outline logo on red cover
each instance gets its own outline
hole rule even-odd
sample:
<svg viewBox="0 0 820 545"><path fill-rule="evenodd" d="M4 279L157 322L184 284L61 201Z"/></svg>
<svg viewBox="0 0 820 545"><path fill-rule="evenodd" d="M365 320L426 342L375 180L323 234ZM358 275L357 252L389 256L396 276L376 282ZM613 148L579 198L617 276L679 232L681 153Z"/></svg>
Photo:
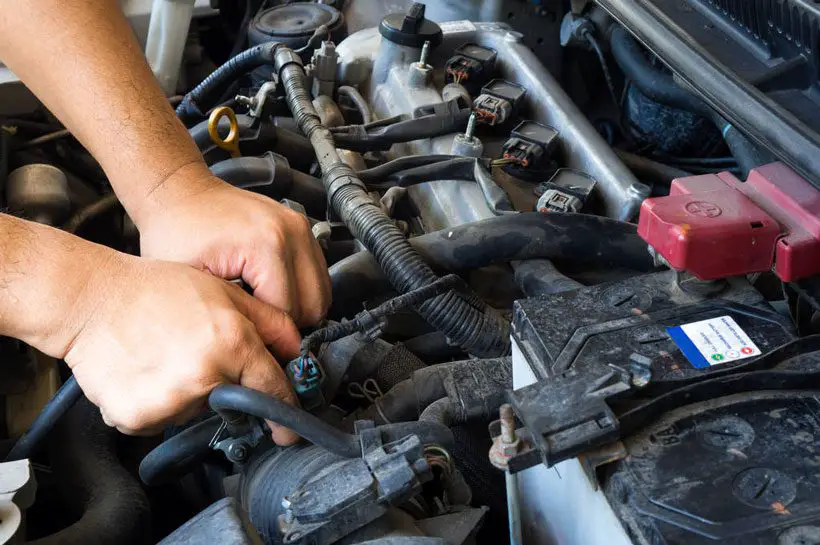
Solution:
<svg viewBox="0 0 820 545"><path fill-rule="evenodd" d="M704 201L694 201L686 204L685 208L688 213L699 216L709 218L713 218L722 215L722 209L715 204Z"/></svg>

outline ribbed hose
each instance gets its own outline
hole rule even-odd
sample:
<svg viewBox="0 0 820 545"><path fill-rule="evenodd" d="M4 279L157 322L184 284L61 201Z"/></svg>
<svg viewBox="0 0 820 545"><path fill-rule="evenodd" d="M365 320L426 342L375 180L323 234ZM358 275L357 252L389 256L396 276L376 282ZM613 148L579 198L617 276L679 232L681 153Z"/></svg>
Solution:
<svg viewBox="0 0 820 545"><path fill-rule="evenodd" d="M217 69L191 91L185 95L176 109L176 114L186 125L204 116L204 111L207 111L230 84L243 75L263 65L273 63L273 56L278 44L274 42L269 42L248 49L233 57Z"/></svg>
<svg viewBox="0 0 820 545"><path fill-rule="evenodd" d="M323 180L330 204L355 237L371 252L393 286L402 294L436 281L438 277L413 248L394 224L368 196L364 185L355 172L342 162L337 152L331 132L323 126L312 103L305 79L305 72L297 55L290 49L280 46L276 53L276 67L284 87L289 107L302 132L311 140L323 173ZM461 346L467 352L483 357L503 355L510 350L509 325L487 307L455 292L449 292L426 302L418 307L419 313L434 327L445 333L452 342Z"/></svg>

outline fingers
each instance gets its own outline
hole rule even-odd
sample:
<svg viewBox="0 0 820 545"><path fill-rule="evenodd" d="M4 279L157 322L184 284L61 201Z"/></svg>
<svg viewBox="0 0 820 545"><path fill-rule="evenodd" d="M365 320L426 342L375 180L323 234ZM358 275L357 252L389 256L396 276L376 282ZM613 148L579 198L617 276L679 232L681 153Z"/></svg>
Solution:
<svg viewBox="0 0 820 545"><path fill-rule="evenodd" d="M287 312L298 326L302 327L316 324L323 318L329 308L331 288L325 259L321 249L312 234L308 218L285 209L281 214L279 227L266 232L255 245L261 248L249 255L242 273L244 280L254 288L254 295L260 299Z"/></svg>
<svg viewBox="0 0 820 545"><path fill-rule="evenodd" d="M239 312L252 322L263 343L272 347L277 356L288 361L298 356L301 338L298 330L288 315L271 305L261 301L247 294L235 285L230 285L228 289L229 296Z"/></svg>
<svg viewBox="0 0 820 545"><path fill-rule="evenodd" d="M255 296L266 303L280 309L290 315L298 323L300 318L298 314L298 288L295 281L296 276L292 261L285 250L281 248L269 247L255 253L253 257L249 258L243 274L243 279L253 288Z"/></svg>
<svg viewBox="0 0 820 545"><path fill-rule="evenodd" d="M239 378L240 385L264 392L293 405L298 404L297 399L291 388L288 380L283 370L261 343L252 353ZM298 435L278 424L269 421L273 439L278 445L285 446L296 443L299 439Z"/></svg>
<svg viewBox="0 0 820 545"><path fill-rule="evenodd" d="M300 315L304 326L315 325L325 316L330 306L331 294L331 287L325 258L317 242L312 241L310 245L302 252L296 254L296 262L295 269L303 272L297 279L299 298Z"/></svg>

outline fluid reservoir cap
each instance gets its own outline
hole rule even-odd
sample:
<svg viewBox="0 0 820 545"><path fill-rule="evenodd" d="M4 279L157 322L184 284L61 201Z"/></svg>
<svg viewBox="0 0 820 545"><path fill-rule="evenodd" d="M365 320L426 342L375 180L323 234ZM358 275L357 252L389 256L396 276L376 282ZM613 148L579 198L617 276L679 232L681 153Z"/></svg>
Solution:
<svg viewBox="0 0 820 545"><path fill-rule="evenodd" d="M301 47L305 45L316 29L323 25L327 26L332 35L340 28L343 22L343 15L334 7L322 4L308 3L292 3L277 6L259 12L250 23L248 29L248 37L250 45L256 45L271 41L280 41L291 47Z"/></svg>
<svg viewBox="0 0 820 545"><path fill-rule="evenodd" d="M387 15L381 22L379 26L379 31L384 38L396 44L420 49L425 41L429 41L432 48L438 45L442 42L442 30L438 24L425 18L425 4L414 1L406 13L395 13Z"/></svg>

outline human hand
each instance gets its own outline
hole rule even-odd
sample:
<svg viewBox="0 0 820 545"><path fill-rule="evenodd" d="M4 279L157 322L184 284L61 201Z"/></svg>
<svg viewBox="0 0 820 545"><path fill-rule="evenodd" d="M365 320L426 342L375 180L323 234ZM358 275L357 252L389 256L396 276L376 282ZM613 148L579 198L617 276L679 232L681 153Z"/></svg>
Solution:
<svg viewBox="0 0 820 545"><path fill-rule="evenodd" d="M143 214L138 222L143 256L186 263L205 270L225 279L243 279L252 289L256 297L288 313L299 326L313 325L321 320L329 309L331 289L324 256L312 234L307 218L266 197L235 188L213 176L203 180L173 180L174 190L161 197L154 196L153 210ZM181 191L178 187L186 185L197 188L193 191Z"/></svg>
<svg viewBox="0 0 820 545"><path fill-rule="evenodd" d="M271 345L279 358L291 359L298 354L300 339L297 329L284 313L250 296L237 286L186 265L137 258L102 248L105 257L90 255L99 266L75 301L73 316L67 321L75 325L62 333L62 338L51 336L45 350L66 360L88 399L100 407L105 422L128 434L156 433L164 424L185 422L202 410L212 388L223 383L238 384L265 392L291 403L297 402L285 374L265 345ZM274 441L283 445L294 443L297 436L280 426L272 425Z"/></svg>

